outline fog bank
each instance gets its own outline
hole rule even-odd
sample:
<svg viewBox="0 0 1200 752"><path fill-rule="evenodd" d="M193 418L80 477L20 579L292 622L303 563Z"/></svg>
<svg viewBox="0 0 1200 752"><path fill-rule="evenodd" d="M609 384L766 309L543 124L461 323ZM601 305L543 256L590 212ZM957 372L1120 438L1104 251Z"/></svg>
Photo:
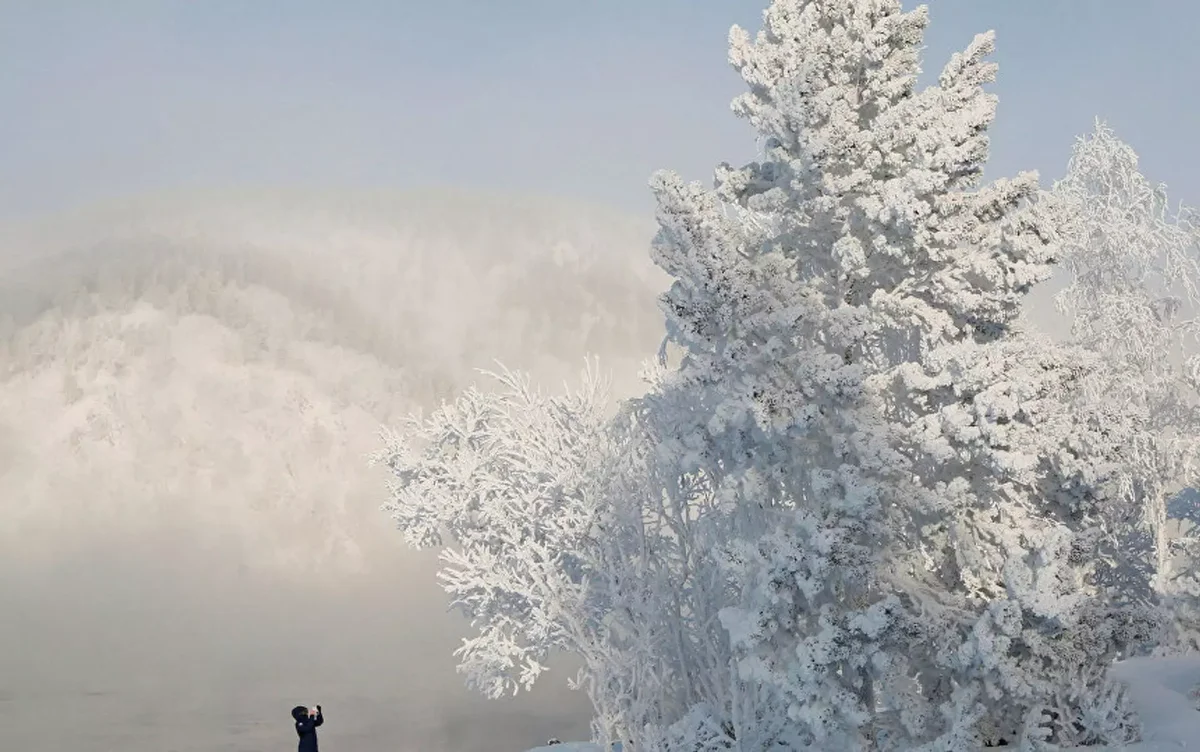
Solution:
<svg viewBox="0 0 1200 752"><path fill-rule="evenodd" d="M463 689L450 654L464 630L433 581L434 556L408 552L381 512L383 476L364 465L381 425L452 396L498 358L551 384L573 378L590 352L614 372L618 394L635 392L637 366L653 353L663 334L654 299L666 283L647 261L651 224L604 210L544 200L503 200L448 193L397 196L282 194L172 197L127 202L0 228L0 494L0 598L8 605L0 633L10 647L0 658L0 719L10 744L43 750L188 749L292 744L286 713L295 702L323 702L331 713L325 736L339 749L403 748L396 726L413 747L465 750L523 745L584 731L586 700L560 692L561 674L533 700L486 704Z"/></svg>

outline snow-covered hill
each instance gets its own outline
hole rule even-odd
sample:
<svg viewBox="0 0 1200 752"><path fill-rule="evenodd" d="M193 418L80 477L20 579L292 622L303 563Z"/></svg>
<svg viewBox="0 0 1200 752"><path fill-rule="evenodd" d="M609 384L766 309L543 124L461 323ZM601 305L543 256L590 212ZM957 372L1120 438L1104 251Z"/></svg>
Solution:
<svg viewBox="0 0 1200 752"><path fill-rule="evenodd" d="M620 374L633 374L657 344L661 326L653 298L662 286L646 256L651 226L605 210L546 202L490 200L455 194L337 197L294 194L130 203L31 227L8 228L0 255L0 494L7 523L0 532L0 549L45 557L107 525L122 533L180 529L188 538L233 547L242 566L291 572L361 568L364 542L386 527L378 512L380 478L363 470L363 455L374 448L377 428L413 408L449 396L497 357L554 381L575 375L586 353L597 353Z"/></svg>

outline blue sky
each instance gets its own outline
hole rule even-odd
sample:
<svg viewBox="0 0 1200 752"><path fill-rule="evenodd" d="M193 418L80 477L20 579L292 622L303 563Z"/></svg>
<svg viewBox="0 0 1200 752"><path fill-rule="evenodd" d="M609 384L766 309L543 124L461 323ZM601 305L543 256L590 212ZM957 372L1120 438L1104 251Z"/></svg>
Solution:
<svg viewBox="0 0 1200 752"><path fill-rule="evenodd" d="M435 185L559 195L644 211L651 206L645 180L659 166L707 181L713 163L745 160L753 151L752 135L727 109L741 84L725 62L725 38L731 22L756 29L765 0L608 0L604 2L348 0L205 0L0 0L0 217L19 217L132 194L230 186L409 189ZM993 139L994 175L1034 166L1050 179L1062 173L1072 140L1102 115L1139 151L1149 177L1169 183L1173 199L1200 204L1200 105L1196 97L1200 47L1191 40L1200 24L1200 4L1175 0L990 0L932 0L925 69L931 75L978 31L997 29L1001 108Z"/></svg>

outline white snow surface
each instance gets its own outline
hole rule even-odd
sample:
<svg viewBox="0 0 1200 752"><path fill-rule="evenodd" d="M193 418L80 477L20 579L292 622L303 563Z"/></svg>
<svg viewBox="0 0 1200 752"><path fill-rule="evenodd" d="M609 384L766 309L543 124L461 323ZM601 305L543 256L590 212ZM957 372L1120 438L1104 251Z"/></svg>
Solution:
<svg viewBox="0 0 1200 752"><path fill-rule="evenodd" d="M1200 654L1160 658L1143 658L1127 660L1117 664L1112 671L1113 677L1128 684L1143 726L1143 742L1124 748L1141 752L1164 752L1182 750L1200 750L1200 712L1196 711L1195 689L1200 683Z"/></svg>

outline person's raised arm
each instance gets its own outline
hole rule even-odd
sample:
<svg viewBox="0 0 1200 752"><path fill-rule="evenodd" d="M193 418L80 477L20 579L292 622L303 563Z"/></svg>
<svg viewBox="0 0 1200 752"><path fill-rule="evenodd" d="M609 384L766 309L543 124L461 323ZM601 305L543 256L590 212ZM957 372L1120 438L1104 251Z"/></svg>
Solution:
<svg viewBox="0 0 1200 752"><path fill-rule="evenodd" d="M317 705L316 708L317 712L315 716L312 720L313 726L314 728L323 725L323 715L322 710L320 705Z"/></svg>

